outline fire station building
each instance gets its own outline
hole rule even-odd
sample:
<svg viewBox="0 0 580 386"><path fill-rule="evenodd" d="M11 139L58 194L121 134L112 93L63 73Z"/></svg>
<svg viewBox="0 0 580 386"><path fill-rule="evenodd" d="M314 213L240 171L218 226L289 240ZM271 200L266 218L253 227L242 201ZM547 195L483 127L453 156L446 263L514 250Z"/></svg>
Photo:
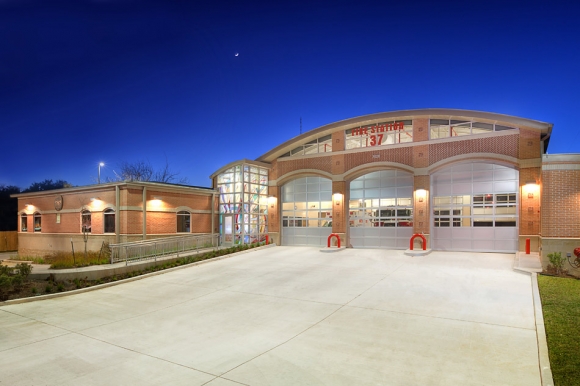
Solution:
<svg viewBox="0 0 580 386"><path fill-rule="evenodd" d="M307 132L280 145L253 161L245 159L225 166L212 175L213 187L219 191L220 228L226 240L233 242L249 242L263 239L266 234L279 245L325 246L330 233L338 234L343 245L354 248L407 249L413 234L423 234L432 250L496 252L512 252L523 250L526 239L530 239L532 251L542 251L543 256L552 251L570 252L580 244L580 155L547 155L553 124L528 119L486 112L449 109L421 109L373 114L332 123Z"/></svg>

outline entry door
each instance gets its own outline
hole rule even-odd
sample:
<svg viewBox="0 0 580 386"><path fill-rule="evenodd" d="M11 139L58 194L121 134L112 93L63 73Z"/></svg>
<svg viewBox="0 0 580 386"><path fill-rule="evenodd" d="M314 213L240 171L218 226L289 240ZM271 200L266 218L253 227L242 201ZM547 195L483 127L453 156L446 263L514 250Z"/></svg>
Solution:
<svg viewBox="0 0 580 386"><path fill-rule="evenodd" d="M224 214L222 225L223 245L230 246L234 245L233 244L234 237L233 232L233 214Z"/></svg>

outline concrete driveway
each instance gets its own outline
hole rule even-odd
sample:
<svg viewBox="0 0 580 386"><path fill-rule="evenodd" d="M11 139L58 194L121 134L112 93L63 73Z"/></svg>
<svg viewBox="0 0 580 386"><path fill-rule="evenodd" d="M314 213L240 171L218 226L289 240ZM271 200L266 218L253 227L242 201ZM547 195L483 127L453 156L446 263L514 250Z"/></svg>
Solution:
<svg viewBox="0 0 580 386"><path fill-rule="evenodd" d="M91 292L42 301L0 307L0 385L209 385L213 386L264 385L541 385L530 275L512 271L513 255L501 254L435 252L425 257L409 257L398 251L349 249L336 253L322 253L315 247L274 247Z"/></svg>

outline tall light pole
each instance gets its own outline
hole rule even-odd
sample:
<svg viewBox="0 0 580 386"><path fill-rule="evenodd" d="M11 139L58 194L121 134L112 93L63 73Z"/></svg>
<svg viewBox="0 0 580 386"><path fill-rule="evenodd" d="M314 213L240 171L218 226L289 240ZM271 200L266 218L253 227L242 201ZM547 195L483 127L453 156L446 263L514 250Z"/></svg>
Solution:
<svg viewBox="0 0 580 386"><path fill-rule="evenodd" d="M100 162L98 166L98 184L100 184L100 175L101 167L105 165L104 164L103 162Z"/></svg>

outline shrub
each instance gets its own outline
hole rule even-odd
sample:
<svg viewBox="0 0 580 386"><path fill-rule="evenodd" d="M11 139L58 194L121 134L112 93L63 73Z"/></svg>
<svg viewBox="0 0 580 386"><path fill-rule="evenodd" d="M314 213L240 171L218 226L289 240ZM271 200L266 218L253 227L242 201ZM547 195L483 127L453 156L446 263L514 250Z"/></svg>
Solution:
<svg viewBox="0 0 580 386"><path fill-rule="evenodd" d="M37 292L37 291L36 287L32 287L31 292L34 296Z"/></svg>
<svg viewBox="0 0 580 386"><path fill-rule="evenodd" d="M59 282L57 286L58 293L59 292L65 291L64 290L64 283L60 282Z"/></svg>
<svg viewBox="0 0 580 386"><path fill-rule="evenodd" d="M51 286L47 284L45 287L45 293L50 293L52 288L51 287Z"/></svg>
<svg viewBox="0 0 580 386"><path fill-rule="evenodd" d="M555 252L548 254L548 256L550 263L554 269L555 269L557 274L560 274L562 270L565 259L561 256L561 252Z"/></svg>
<svg viewBox="0 0 580 386"><path fill-rule="evenodd" d="M0 300L4 300L8 299L9 294L12 289L12 277L4 274L0 274Z"/></svg>
<svg viewBox="0 0 580 386"><path fill-rule="evenodd" d="M32 270L32 265L27 263L20 263L15 266L15 270L19 271L18 272L18 275L24 280L26 280L30 274Z"/></svg>

